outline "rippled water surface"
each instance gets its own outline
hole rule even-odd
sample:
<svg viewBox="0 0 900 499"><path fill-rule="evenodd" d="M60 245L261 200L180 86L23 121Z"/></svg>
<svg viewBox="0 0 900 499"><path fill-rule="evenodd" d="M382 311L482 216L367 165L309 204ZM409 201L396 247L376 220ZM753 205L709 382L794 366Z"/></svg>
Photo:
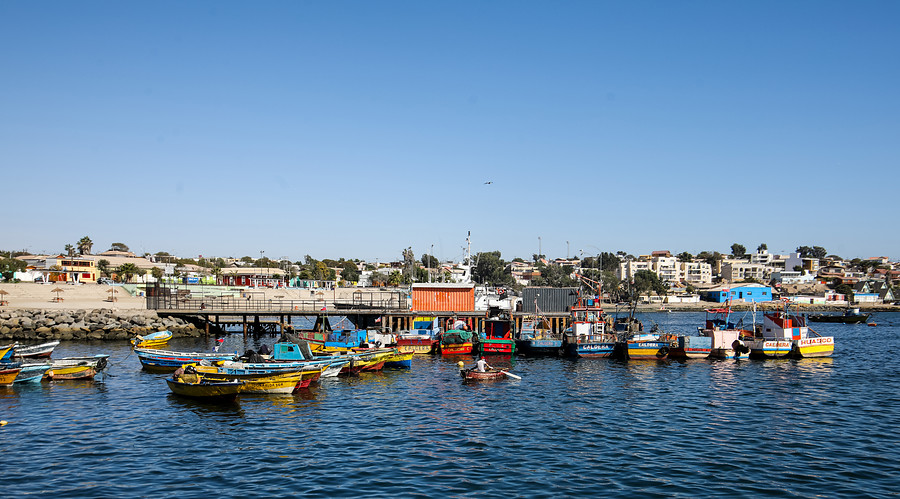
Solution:
<svg viewBox="0 0 900 499"><path fill-rule="evenodd" d="M244 396L231 405L204 404L171 395L161 375L144 372L126 343L62 343L53 356L111 353L109 376L93 382L55 382L0 390L0 418L10 422L1 428L5 496L104 497L139 496L173 497L402 496L464 497L477 496L553 497L583 495L645 496L894 496L900 484L900 381L894 352L900 339L900 314L876 314L879 326L814 324L816 331L837 337L834 357L822 359L763 361L618 362L606 360L516 359L512 370L524 379L463 385L455 361L427 356L414 358L413 369L328 380L294 396ZM670 333L687 332L702 322L703 314L673 313L645 315ZM213 340L174 339L172 350L209 350ZM225 349L258 348L259 343L234 334L226 339Z"/></svg>

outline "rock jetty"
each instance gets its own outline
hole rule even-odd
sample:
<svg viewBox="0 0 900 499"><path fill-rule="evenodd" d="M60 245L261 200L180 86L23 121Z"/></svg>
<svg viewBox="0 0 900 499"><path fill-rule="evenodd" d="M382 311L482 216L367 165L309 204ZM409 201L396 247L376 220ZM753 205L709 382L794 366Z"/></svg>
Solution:
<svg viewBox="0 0 900 499"><path fill-rule="evenodd" d="M19 309L0 311L0 340L127 340L136 336L163 330L172 331L173 337L200 336L202 331L190 323L178 318L159 317L154 311L97 309L91 310L46 310Z"/></svg>

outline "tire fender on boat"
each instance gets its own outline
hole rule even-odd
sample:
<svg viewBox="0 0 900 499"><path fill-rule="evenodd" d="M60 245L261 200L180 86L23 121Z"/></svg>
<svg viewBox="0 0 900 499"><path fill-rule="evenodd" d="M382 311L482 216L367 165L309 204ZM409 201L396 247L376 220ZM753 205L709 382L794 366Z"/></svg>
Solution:
<svg viewBox="0 0 900 499"><path fill-rule="evenodd" d="M670 350L668 346L663 346L658 350L657 355L657 356L662 357L667 356Z"/></svg>

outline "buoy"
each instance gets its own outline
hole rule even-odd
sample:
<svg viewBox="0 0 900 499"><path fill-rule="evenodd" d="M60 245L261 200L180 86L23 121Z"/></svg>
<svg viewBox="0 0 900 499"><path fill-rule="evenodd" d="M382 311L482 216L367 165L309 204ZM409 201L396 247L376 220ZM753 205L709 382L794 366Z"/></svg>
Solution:
<svg viewBox="0 0 900 499"><path fill-rule="evenodd" d="M873 322L871 322L866 324L870 327L875 327L877 324Z"/></svg>
<svg viewBox="0 0 900 499"><path fill-rule="evenodd" d="M458 367L461 369L465 368L464 367L464 363L463 361L459 361L458 363Z"/></svg>
<svg viewBox="0 0 900 499"><path fill-rule="evenodd" d="M0 422L0 426L4 426L8 424L8 422L4 420L3 420L1 421Z"/></svg>

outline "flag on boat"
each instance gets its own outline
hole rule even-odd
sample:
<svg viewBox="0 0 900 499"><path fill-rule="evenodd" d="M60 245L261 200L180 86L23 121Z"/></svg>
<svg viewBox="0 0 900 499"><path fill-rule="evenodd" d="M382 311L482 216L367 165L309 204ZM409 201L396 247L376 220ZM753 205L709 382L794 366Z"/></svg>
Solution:
<svg viewBox="0 0 900 499"><path fill-rule="evenodd" d="M382 322L381 321L381 317L377 317L379 318L376 318L375 322L378 323Z"/></svg>
<svg viewBox="0 0 900 499"><path fill-rule="evenodd" d="M326 311L326 307L323 307L319 310L322 311Z"/></svg>

